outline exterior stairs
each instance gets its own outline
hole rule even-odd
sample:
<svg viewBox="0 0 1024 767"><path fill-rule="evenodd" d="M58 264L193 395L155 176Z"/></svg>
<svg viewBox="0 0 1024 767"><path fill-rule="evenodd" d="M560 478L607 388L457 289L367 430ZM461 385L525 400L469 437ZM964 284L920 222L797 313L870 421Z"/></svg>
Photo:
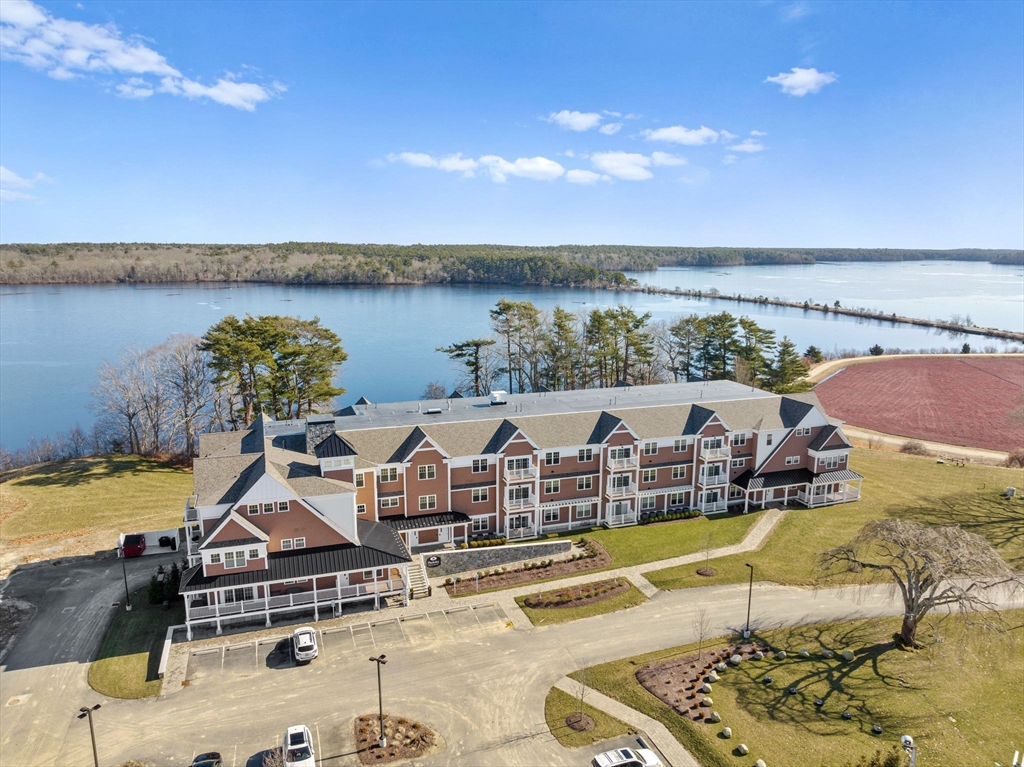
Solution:
<svg viewBox="0 0 1024 767"><path fill-rule="evenodd" d="M418 557L409 565L408 572L410 585L410 589L413 599L429 597L430 589L429 583L424 568L422 557Z"/></svg>

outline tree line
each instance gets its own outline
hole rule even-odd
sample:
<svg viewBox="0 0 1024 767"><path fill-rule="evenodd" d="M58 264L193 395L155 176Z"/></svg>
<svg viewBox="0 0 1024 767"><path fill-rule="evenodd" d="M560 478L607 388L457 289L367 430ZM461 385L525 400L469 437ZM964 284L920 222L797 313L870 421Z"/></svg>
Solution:
<svg viewBox="0 0 1024 767"><path fill-rule="evenodd" d="M803 356L788 337L777 339L773 330L761 327L749 317L736 317L727 312L702 316L694 314L679 316L670 321L651 322L651 313L640 314L626 306L572 313L560 307L545 313L529 301L513 301L502 297L490 312L492 336L468 339L437 349L455 362L460 374L455 388L478 396L498 387L513 393L611 387L622 381L631 385L727 379L779 392L796 390L807 368L806 356L821 358L821 351L812 346ZM430 383L424 395L443 396L443 386Z"/></svg>

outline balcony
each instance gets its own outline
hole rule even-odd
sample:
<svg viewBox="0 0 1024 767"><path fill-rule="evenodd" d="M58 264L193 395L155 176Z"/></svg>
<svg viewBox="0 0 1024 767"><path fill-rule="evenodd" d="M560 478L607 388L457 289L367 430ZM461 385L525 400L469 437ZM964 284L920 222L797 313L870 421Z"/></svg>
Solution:
<svg viewBox="0 0 1024 767"><path fill-rule="evenodd" d="M198 510L195 505L197 499L195 496L191 496L185 501L184 514L184 520L186 524L200 521Z"/></svg>
<svg viewBox="0 0 1024 767"><path fill-rule="evenodd" d="M798 491L796 498L798 501L808 507L813 507L847 502L859 500L860 494L859 488L847 485L843 489L836 492L809 494L803 491Z"/></svg>
<svg viewBox="0 0 1024 767"><path fill-rule="evenodd" d="M609 527L617 527L636 524L637 520L637 511L633 509L627 504L615 504L609 507L606 517L606 525Z"/></svg>
<svg viewBox="0 0 1024 767"><path fill-rule="evenodd" d="M723 472L706 474L702 472L698 476L697 485L704 487L709 487L720 486L728 484L728 474Z"/></svg>
<svg viewBox="0 0 1024 767"><path fill-rule="evenodd" d="M526 468L510 469L506 468L504 471L504 478L507 482L511 482L529 480L537 477L539 473L539 468L531 466Z"/></svg>
<svg viewBox="0 0 1024 767"><path fill-rule="evenodd" d="M533 538L537 536L537 529L532 525L526 525L515 528L510 528L507 533L508 540L519 540Z"/></svg>
<svg viewBox="0 0 1024 767"><path fill-rule="evenodd" d="M505 499L505 507L509 509L516 509L535 505L535 500L531 495L524 498Z"/></svg>
<svg viewBox="0 0 1024 767"><path fill-rule="evenodd" d="M638 456L630 456L632 457L611 459L608 460L608 465L611 471L635 468L638 466L639 462Z"/></svg>
<svg viewBox="0 0 1024 767"><path fill-rule="evenodd" d="M633 494L637 492L637 485L633 481L623 486L619 486L609 485L607 493L613 497L623 496Z"/></svg>
<svg viewBox="0 0 1024 767"><path fill-rule="evenodd" d="M728 507L728 504L726 500L718 500L720 501L706 502L700 505L699 510L704 514L720 512L726 511Z"/></svg>
<svg viewBox="0 0 1024 767"><path fill-rule="evenodd" d="M731 456L731 448L727 447L706 448L702 447L700 452L700 456L704 461L715 460L729 459Z"/></svg>

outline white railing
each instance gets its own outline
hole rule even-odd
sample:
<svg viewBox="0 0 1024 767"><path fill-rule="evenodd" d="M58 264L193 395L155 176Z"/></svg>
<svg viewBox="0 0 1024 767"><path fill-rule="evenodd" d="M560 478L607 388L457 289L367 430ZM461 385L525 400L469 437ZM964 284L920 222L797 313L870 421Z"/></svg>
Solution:
<svg viewBox="0 0 1024 767"><path fill-rule="evenodd" d="M728 504L724 499L716 502L706 502L700 506L700 510L704 513L713 513L727 510Z"/></svg>
<svg viewBox="0 0 1024 767"><path fill-rule="evenodd" d="M637 489L637 485L631 482L624 486L619 486L609 485L608 492L610 496L621 496L635 493Z"/></svg>
<svg viewBox="0 0 1024 767"><path fill-rule="evenodd" d="M702 447L700 455L703 459L710 460L730 458L731 454L731 450L729 447L707 448Z"/></svg>
<svg viewBox="0 0 1024 767"><path fill-rule="evenodd" d="M532 497L528 496L524 498L516 498L512 499L506 498L506 502L505 504L507 508L520 508L534 505L534 501Z"/></svg>
<svg viewBox="0 0 1024 767"><path fill-rule="evenodd" d="M194 607L188 608L188 620L225 617L310 606L315 602L320 605L372 596L376 593L383 595L404 591L404 582L400 579L380 581L376 583L361 584L329 589L318 589L315 593L311 591L284 595L272 596L267 599L257 599L231 603Z"/></svg>
<svg viewBox="0 0 1024 767"><path fill-rule="evenodd" d="M697 483L702 486L713 486L728 484L727 473L721 473L705 474L701 472Z"/></svg>
<svg viewBox="0 0 1024 767"><path fill-rule="evenodd" d="M504 471L504 479L512 481L537 477L539 472L539 468L531 466L526 468L512 469L506 468Z"/></svg>
<svg viewBox="0 0 1024 767"><path fill-rule="evenodd" d="M612 470L631 468L638 466L639 460L638 456L631 456L626 458L621 458L609 459L608 466Z"/></svg>
<svg viewBox="0 0 1024 767"><path fill-rule="evenodd" d="M537 533L535 528L531 525L517 528L510 528L506 537L510 540L522 539L535 537Z"/></svg>
<svg viewBox="0 0 1024 767"><path fill-rule="evenodd" d="M807 506L817 506L856 500L858 500L860 495L860 489L848 486L843 490L835 492L815 495L806 493L802 491L798 491L796 499Z"/></svg>
<svg viewBox="0 0 1024 767"><path fill-rule="evenodd" d="M611 527L633 524L637 522L637 512L631 508L623 511L618 511L613 509L609 511L607 518L607 524Z"/></svg>

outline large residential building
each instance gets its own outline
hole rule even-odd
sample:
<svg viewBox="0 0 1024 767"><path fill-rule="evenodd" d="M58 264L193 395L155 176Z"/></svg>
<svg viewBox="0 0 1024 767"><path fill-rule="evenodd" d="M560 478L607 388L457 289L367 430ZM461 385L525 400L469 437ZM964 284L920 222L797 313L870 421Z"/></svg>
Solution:
<svg viewBox="0 0 1024 767"><path fill-rule="evenodd" d="M646 515L693 509L711 515L794 502L814 508L858 499L861 476L847 468L850 448L838 422L829 420L813 394L777 395L726 381L691 383L380 404L362 400L338 413L285 422L257 421L248 432L204 435L195 465L195 494L185 511L192 567L182 579L191 622L216 621L250 612L269 614L302 606L336 610L347 600L404 596L410 586L409 552L486 537L518 539L600 525L615 527L635 524Z"/></svg>

